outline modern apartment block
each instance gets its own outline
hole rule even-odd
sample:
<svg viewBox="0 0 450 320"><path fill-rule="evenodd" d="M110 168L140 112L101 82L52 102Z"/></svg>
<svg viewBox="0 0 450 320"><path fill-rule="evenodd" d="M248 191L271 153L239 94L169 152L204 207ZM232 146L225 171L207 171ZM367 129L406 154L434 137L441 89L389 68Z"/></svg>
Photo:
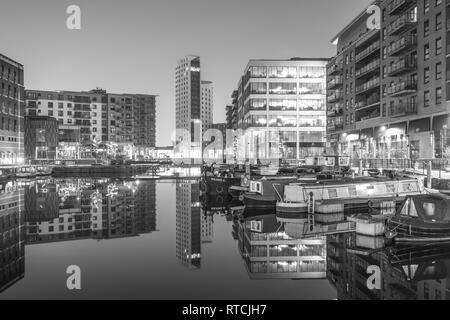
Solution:
<svg viewBox="0 0 450 320"><path fill-rule="evenodd" d="M287 60L250 60L239 82L237 92L231 95L235 103L227 109L228 127L245 130L245 157L252 160L261 159L277 159L281 158L287 161L294 161L302 159L308 156L320 155L324 154L326 127L326 93L325 88L327 59L292 58Z"/></svg>
<svg viewBox="0 0 450 320"><path fill-rule="evenodd" d="M19 63L5 56L0 54L0 82L1 86L0 91L0 164L5 165L10 165L23 163L24 159L23 152L23 137L24 101L24 67Z"/></svg>
<svg viewBox="0 0 450 320"><path fill-rule="evenodd" d="M362 159L366 166L376 167L397 166L410 166L410 160L441 158L448 152L449 112L450 88L449 84L450 76L449 44L450 38L450 2L441 0L380 0L373 2L369 10L365 10L346 26L332 41L337 47L337 54L327 66L327 128L329 141L335 153L351 156L354 164Z"/></svg>
<svg viewBox="0 0 450 320"><path fill-rule="evenodd" d="M27 116L49 116L57 119L60 127L72 127L79 130L81 144L104 143L110 142L134 147L135 155L144 155L146 149L155 148L156 132L155 118L156 110L156 96L152 95L132 94L112 94L100 89L95 89L88 92L27 90L26 95Z"/></svg>

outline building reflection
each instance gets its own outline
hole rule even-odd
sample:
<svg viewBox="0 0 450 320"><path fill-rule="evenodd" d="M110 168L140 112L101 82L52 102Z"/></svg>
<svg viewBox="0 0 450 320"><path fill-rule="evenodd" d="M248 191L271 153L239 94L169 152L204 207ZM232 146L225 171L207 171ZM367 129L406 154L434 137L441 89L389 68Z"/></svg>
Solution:
<svg viewBox="0 0 450 320"><path fill-rule="evenodd" d="M412 247L394 247L370 254L359 254L351 250L355 246L356 236L352 234L328 235L327 244L327 278L336 287L338 299L349 300L444 300L450 299L450 245L420 245ZM369 266L380 266L380 289L368 289L367 282L370 275L366 272Z"/></svg>
<svg viewBox="0 0 450 320"><path fill-rule="evenodd" d="M156 188L155 181L126 181L103 179L63 179L51 180L33 183L26 191L26 214L27 244L72 240L86 239L90 238L99 240L122 237L136 236L143 233L148 233L156 230Z"/></svg>
<svg viewBox="0 0 450 320"><path fill-rule="evenodd" d="M1 183L0 196L0 292L5 290L16 282L24 277L25 267L25 253L24 249L25 243L25 227L24 204L24 191L16 182Z"/></svg>
<svg viewBox="0 0 450 320"><path fill-rule="evenodd" d="M265 279L269 278L280 279L315 279L326 278L326 243L325 238L321 237L305 239L307 238L298 238L297 228L303 228L303 225L297 225L292 222L278 221L276 215L272 213L264 214L259 210L255 212L244 211L242 218L234 220L234 230L233 234L238 240L239 250L245 262L250 278L255 279Z"/></svg>
<svg viewBox="0 0 450 320"><path fill-rule="evenodd" d="M210 231L206 231L209 226L207 222L202 222L202 216L200 200L200 190L198 181L181 180L176 182L176 256L183 266L190 268L197 269L201 268L202 224L204 227L204 240L210 237Z"/></svg>

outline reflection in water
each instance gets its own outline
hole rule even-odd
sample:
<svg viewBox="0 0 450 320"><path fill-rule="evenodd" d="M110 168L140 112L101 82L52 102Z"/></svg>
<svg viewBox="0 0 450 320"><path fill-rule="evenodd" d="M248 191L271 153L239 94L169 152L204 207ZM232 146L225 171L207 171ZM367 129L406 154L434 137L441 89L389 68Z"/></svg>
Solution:
<svg viewBox="0 0 450 320"><path fill-rule="evenodd" d="M310 239L304 239L293 237L289 230L304 229L302 224L296 225L295 223L278 221L274 214L260 215L256 212L252 213L244 212L242 219L235 222L238 235L239 249L246 264L249 274L252 279L274 278L275 279L294 279L313 278L318 279L326 277L325 238L323 237Z"/></svg>
<svg viewBox="0 0 450 320"><path fill-rule="evenodd" d="M314 290L327 297L334 294L328 282L333 285L338 299L449 299L450 269L450 245L405 247L393 247L364 254L354 249L366 243L353 234L330 235L326 237L305 238L303 221L277 217L273 212L241 210L242 203L235 199L216 197L202 197L197 181L178 180L164 187L155 181L127 181L112 179L48 179L17 183L11 182L1 185L0 196L0 292L10 292L17 282L26 284L21 288L23 292L35 287L28 277L24 280L25 264L25 245L32 246L27 254L30 276L35 273L36 259L42 259L42 249L54 255L67 250L65 246L49 246L48 243L86 239L96 239L100 251L107 244L114 244L114 250L103 254L114 259L122 259L121 242L102 241L107 239L127 238L133 240L127 244L137 253L127 260L128 266L135 264L145 273L152 268L150 263L156 260L163 265L162 277L184 277L170 284L173 288L181 290L177 283L186 288L198 279L208 279L202 285L208 290L208 281L224 275L229 276L222 285L231 284L224 292L231 295L237 284L242 292L247 290L248 297L260 293L265 282L251 280L276 279L267 291L278 289L277 293L289 297L303 290L302 297L306 297ZM129 238L156 231L156 186L161 190L170 190L170 195L163 194L159 214L162 231L153 234L154 238ZM368 266L378 266L380 270L380 289L368 289ZM166 199L176 200L173 211L167 210ZM216 257L202 267L201 263L206 254ZM296 282L288 279L305 279L297 289ZM175 240L177 255L173 256L174 245L169 239ZM144 279L146 274L136 273L136 278ZM85 248L89 243L78 242ZM96 269L94 260L89 267ZM52 272L43 274L52 278ZM193 275L189 269L197 270ZM163 278L164 287L168 281ZM230 284L233 278L238 282ZM31 255L33 251L41 254Z"/></svg>
<svg viewBox="0 0 450 320"><path fill-rule="evenodd" d="M355 246L356 238L355 234L343 234L339 235L328 236L327 243L327 260L328 266L327 277L337 290L338 299L402 300L411 299L439 300L450 299L449 289L450 281L450 245L424 245L409 247L394 247L368 255L357 254L347 250ZM367 268L374 265L380 267L381 272L380 279L381 289L369 290L367 286Z"/></svg>
<svg viewBox="0 0 450 320"><path fill-rule="evenodd" d="M17 281L24 277L25 267L25 252L24 248L25 242L25 218L23 214L24 200L24 196L23 189L19 188L17 183L10 182L1 185L0 196L0 292L6 289Z"/></svg>
<svg viewBox="0 0 450 320"><path fill-rule="evenodd" d="M176 185L176 255L178 260L185 266L195 268L200 268L201 264L201 247L202 235L201 208L199 200L200 194L199 184L193 181L178 181Z"/></svg>
<svg viewBox="0 0 450 320"><path fill-rule="evenodd" d="M25 191L26 199L26 210L27 244L92 238L97 240L112 238L134 236L144 233L148 233L156 230L156 209L155 205L156 189L154 181L136 182L127 182L108 180L76 179L55 180L32 183Z"/></svg>

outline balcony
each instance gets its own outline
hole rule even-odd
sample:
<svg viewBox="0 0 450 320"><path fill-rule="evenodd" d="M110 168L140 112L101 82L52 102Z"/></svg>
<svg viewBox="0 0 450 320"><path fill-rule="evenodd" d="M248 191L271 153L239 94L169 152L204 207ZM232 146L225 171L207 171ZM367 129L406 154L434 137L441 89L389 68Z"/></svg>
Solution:
<svg viewBox="0 0 450 320"><path fill-rule="evenodd" d="M328 76L337 75L341 74L343 70L343 64L342 62L338 62L333 64L328 68L327 73Z"/></svg>
<svg viewBox="0 0 450 320"><path fill-rule="evenodd" d="M380 90L380 80L379 76L368 81L361 85L356 87L356 94L366 94L373 91Z"/></svg>
<svg viewBox="0 0 450 320"><path fill-rule="evenodd" d="M408 95L416 92L417 90L417 81L413 81L411 80L409 81L403 81L399 83L395 84L387 89L387 93L389 96L396 97Z"/></svg>
<svg viewBox="0 0 450 320"><path fill-rule="evenodd" d="M343 124L328 124L327 127L327 131L329 132L333 132L341 130L343 130Z"/></svg>
<svg viewBox="0 0 450 320"><path fill-rule="evenodd" d="M336 102L342 99L343 99L343 92L339 90L337 91L336 91L327 97L327 101L330 103Z"/></svg>
<svg viewBox="0 0 450 320"><path fill-rule="evenodd" d="M392 65L387 68L387 72L388 76L392 77L397 76L414 71L417 69L417 64L416 60L410 59L406 57L404 57Z"/></svg>
<svg viewBox="0 0 450 320"><path fill-rule="evenodd" d="M394 42L392 45L388 46L387 53L390 56L397 56L402 54L407 51L417 47L417 36L405 36Z"/></svg>
<svg viewBox="0 0 450 320"><path fill-rule="evenodd" d="M416 2L417 1L405 0L394 0L387 6L387 10L388 14L393 15L397 14L401 12L405 9Z"/></svg>
<svg viewBox="0 0 450 320"><path fill-rule="evenodd" d="M403 15L390 24L387 28L387 35L391 36L393 35L397 35L405 31L410 27L416 24L417 24L417 15L408 13Z"/></svg>
<svg viewBox="0 0 450 320"><path fill-rule="evenodd" d="M340 108L333 107L328 110L327 111L327 116L330 117L342 116L343 115L343 111L342 107Z"/></svg>
<svg viewBox="0 0 450 320"><path fill-rule="evenodd" d="M370 109L366 109L361 111L357 111L355 117L355 122L360 122L370 120L372 119L379 118L381 115L379 106L374 106L374 107Z"/></svg>
<svg viewBox="0 0 450 320"><path fill-rule="evenodd" d="M376 106L380 104L380 95L378 94L373 94L373 95L366 99L359 101L355 104L355 109L358 110L370 108Z"/></svg>
<svg viewBox="0 0 450 320"><path fill-rule="evenodd" d="M334 89L343 85L343 78L344 77L340 76L335 77L335 78L328 82L328 89Z"/></svg>
<svg viewBox="0 0 450 320"><path fill-rule="evenodd" d="M399 103L401 104L397 104L391 109L390 110L390 116L393 117L399 117L417 114L417 103Z"/></svg>
<svg viewBox="0 0 450 320"><path fill-rule="evenodd" d="M380 70L380 63L379 59L377 59L368 64L361 68L357 70L355 74L357 79L365 77L370 77L374 75L375 74L379 74Z"/></svg>
<svg viewBox="0 0 450 320"><path fill-rule="evenodd" d="M371 57L376 54L380 54L380 42L379 40L373 43L365 49L357 54L356 53L355 60L357 62L359 62L367 60L366 59Z"/></svg>

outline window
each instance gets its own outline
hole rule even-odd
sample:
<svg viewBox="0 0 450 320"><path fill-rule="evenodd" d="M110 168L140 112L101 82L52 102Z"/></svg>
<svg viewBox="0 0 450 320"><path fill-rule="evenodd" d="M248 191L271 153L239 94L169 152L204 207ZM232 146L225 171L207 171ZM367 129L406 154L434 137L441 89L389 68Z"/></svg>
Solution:
<svg viewBox="0 0 450 320"><path fill-rule="evenodd" d="M436 64L436 71L435 69L436 73L436 80L438 80L442 79L442 63L440 62Z"/></svg>
<svg viewBox="0 0 450 320"><path fill-rule="evenodd" d="M439 55L442 53L442 38L438 38L437 40L436 38L436 53L434 54Z"/></svg>
<svg viewBox="0 0 450 320"><path fill-rule="evenodd" d="M436 25L436 31L441 30L442 28L442 14L440 11L436 16L435 27Z"/></svg>
<svg viewBox="0 0 450 320"><path fill-rule="evenodd" d="M295 78L297 75L297 68L295 67L269 67L269 77L272 78Z"/></svg>
<svg viewBox="0 0 450 320"><path fill-rule="evenodd" d="M424 23L424 37L428 37L430 32L430 24L429 20L426 20Z"/></svg>
<svg viewBox="0 0 450 320"><path fill-rule="evenodd" d="M430 105L430 91L428 90L427 89L424 93L424 107L429 107Z"/></svg>
<svg viewBox="0 0 450 320"><path fill-rule="evenodd" d="M53 108L53 102L48 102L48 108Z"/></svg>
<svg viewBox="0 0 450 320"><path fill-rule="evenodd" d="M338 197L337 190L338 189L328 189L329 198L331 199L332 198L336 198Z"/></svg>
<svg viewBox="0 0 450 320"><path fill-rule="evenodd" d="M251 92L251 94L266 94L267 92L267 84L265 83L251 83L251 88L250 86Z"/></svg>
<svg viewBox="0 0 450 320"><path fill-rule="evenodd" d="M424 69L424 84L428 84L430 81L430 68L428 67Z"/></svg>
<svg viewBox="0 0 450 320"><path fill-rule="evenodd" d="M439 87L437 88L436 89L436 104L441 104L442 102L442 89L443 88Z"/></svg>
<svg viewBox="0 0 450 320"><path fill-rule="evenodd" d="M256 67L251 67L249 70L251 79L252 78L263 78L267 77L267 68L265 67L260 67L254 66Z"/></svg>
<svg viewBox="0 0 450 320"><path fill-rule="evenodd" d="M430 0L424 0L424 13L428 13L430 9Z"/></svg>
<svg viewBox="0 0 450 320"><path fill-rule="evenodd" d="M424 47L424 60L429 60L430 56L430 48L429 44L426 44Z"/></svg>
<svg viewBox="0 0 450 320"><path fill-rule="evenodd" d="M53 110L49 110L48 112L48 116L53 116Z"/></svg>
<svg viewBox="0 0 450 320"><path fill-rule="evenodd" d="M297 92L297 87L296 83L270 83L269 86L269 93L272 94L296 94Z"/></svg>

